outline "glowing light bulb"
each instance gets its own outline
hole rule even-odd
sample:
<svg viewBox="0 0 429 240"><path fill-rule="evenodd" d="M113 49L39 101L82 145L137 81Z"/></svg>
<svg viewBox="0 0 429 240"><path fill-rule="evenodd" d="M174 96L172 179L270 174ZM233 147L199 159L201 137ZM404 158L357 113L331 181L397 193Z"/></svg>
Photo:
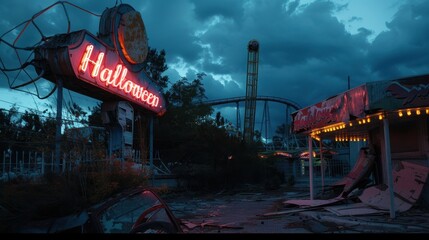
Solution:
<svg viewBox="0 0 429 240"><path fill-rule="evenodd" d="M416 111L416 115L420 115L421 113L421 112L418 108Z"/></svg>
<svg viewBox="0 0 429 240"><path fill-rule="evenodd" d="M409 117L411 115L411 111L410 110L406 110L408 111L406 112Z"/></svg>
<svg viewBox="0 0 429 240"><path fill-rule="evenodd" d="M398 113L399 117L402 117L403 115L402 111L399 111Z"/></svg>

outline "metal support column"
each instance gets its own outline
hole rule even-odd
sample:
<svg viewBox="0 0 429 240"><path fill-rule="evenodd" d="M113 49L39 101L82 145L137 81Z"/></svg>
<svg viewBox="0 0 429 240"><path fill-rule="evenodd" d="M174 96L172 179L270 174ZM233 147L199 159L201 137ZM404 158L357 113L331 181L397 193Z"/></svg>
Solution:
<svg viewBox="0 0 429 240"><path fill-rule="evenodd" d="M392 172L392 168L390 139L389 126L389 122L386 116L383 120L384 135L385 149L385 156L387 165L386 167L386 171L388 182L389 193L390 201L390 216L393 220L395 217L394 194L394 189Z"/></svg>
<svg viewBox="0 0 429 240"><path fill-rule="evenodd" d="M313 200L314 193L313 188L313 155L312 138L310 134L308 136L308 143L309 161L309 173L310 191L310 199Z"/></svg>

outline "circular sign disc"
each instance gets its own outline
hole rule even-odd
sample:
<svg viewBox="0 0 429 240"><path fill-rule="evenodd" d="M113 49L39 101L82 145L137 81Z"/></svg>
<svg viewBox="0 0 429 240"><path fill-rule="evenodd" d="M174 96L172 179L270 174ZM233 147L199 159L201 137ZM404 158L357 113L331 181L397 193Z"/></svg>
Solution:
<svg viewBox="0 0 429 240"><path fill-rule="evenodd" d="M135 64L143 63L147 56L148 52L148 45L146 33L145 28L143 21L139 12L135 11L131 11L124 13L121 17L120 23L118 27L118 39L122 49L122 53L123 53L125 57L130 63Z"/></svg>

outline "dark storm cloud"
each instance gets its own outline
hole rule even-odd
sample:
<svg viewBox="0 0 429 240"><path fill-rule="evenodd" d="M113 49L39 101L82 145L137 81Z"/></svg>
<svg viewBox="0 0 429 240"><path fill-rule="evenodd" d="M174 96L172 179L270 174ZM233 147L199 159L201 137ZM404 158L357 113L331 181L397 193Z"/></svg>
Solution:
<svg viewBox="0 0 429 240"><path fill-rule="evenodd" d="M214 16L222 16L226 18L230 18L236 21L240 19L242 15L243 11L243 1L219 0L215 1L211 1L191 0L195 7L195 11L197 20L202 21L210 20L209 19Z"/></svg>
<svg viewBox="0 0 429 240"><path fill-rule="evenodd" d="M429 72L429 54L429 42L427 42L429 25L429 1L414 1L403 5L395 15L395 18L390 22L386 24L389 30L378 35L369 49L368 59L371 64L371 70L381 78L395 78L404 77L408 75L412 75L423 74Z"/></svg>
<svg viewBox="0 0 429 240"><path fill-rule="evenodd" d="M142 16L144 20L149 40L149 45L158 49L165 49L169 59L173 60L177 57L185 58L185 61L192 63L199 59L199 54L202 49L196 42L197 40L194 35L195 29L199 28L200 24L198 21L194 21L195 17L193 5L189 1L179 0L165 0L161 1L151 1L147 3L146 7L142 12Z"/></svg>
<svg viewBox="0 0 429 240"><path fill-rule="evenodd" d="M238 97L238 96L242 96L242 92L240 88L240 86L238 86L236 82L232 81L225 81L224 83L214 80L212 76L207 76L206 78L205 76L203 83L205 87L207 94L206 94L208 99L220 99L229 98L233 96ZM214 92L213 89L220 90L222 91Z"/></svg>
<svg viewBox="0 0 429 240"><path fill-rule="evenodd" d="M278 15L271 19L269 18L258 27L268 34L261 34L261 60L268 64L278 66L293 65L306 63L312 59L318 59L324 61L330 61L343 58L346 56L354 55L355 50L348 48L352 45L358 44L357 48L361 48L363 44L359 41L355 41L350 34L346 32L344 27L336 18L332 17L330 13L334 6L328 2L317 2L308 6L302 13L290 16L285 16L278 10ZM276 11L279 7L274 5L271 9L267 9L266 12Z"/></svg>

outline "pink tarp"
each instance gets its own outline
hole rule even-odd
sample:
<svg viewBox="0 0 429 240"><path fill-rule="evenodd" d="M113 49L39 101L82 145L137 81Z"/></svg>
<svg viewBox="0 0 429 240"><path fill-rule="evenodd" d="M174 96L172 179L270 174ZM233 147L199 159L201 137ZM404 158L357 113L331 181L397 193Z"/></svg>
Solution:
<svg viewBox="0 0 429 240"><path fill-rule="evenodd" d="M412 206L419 198L427 178L429 170L429 168L424 166L405 161L401 161L393 172L394 198L394 209L398 212L403 212L409 210ZM389 190L388 186L384 184L366 188L358 198L364 203L375 208L385 210L389 210L390 203Z"/></svg>

